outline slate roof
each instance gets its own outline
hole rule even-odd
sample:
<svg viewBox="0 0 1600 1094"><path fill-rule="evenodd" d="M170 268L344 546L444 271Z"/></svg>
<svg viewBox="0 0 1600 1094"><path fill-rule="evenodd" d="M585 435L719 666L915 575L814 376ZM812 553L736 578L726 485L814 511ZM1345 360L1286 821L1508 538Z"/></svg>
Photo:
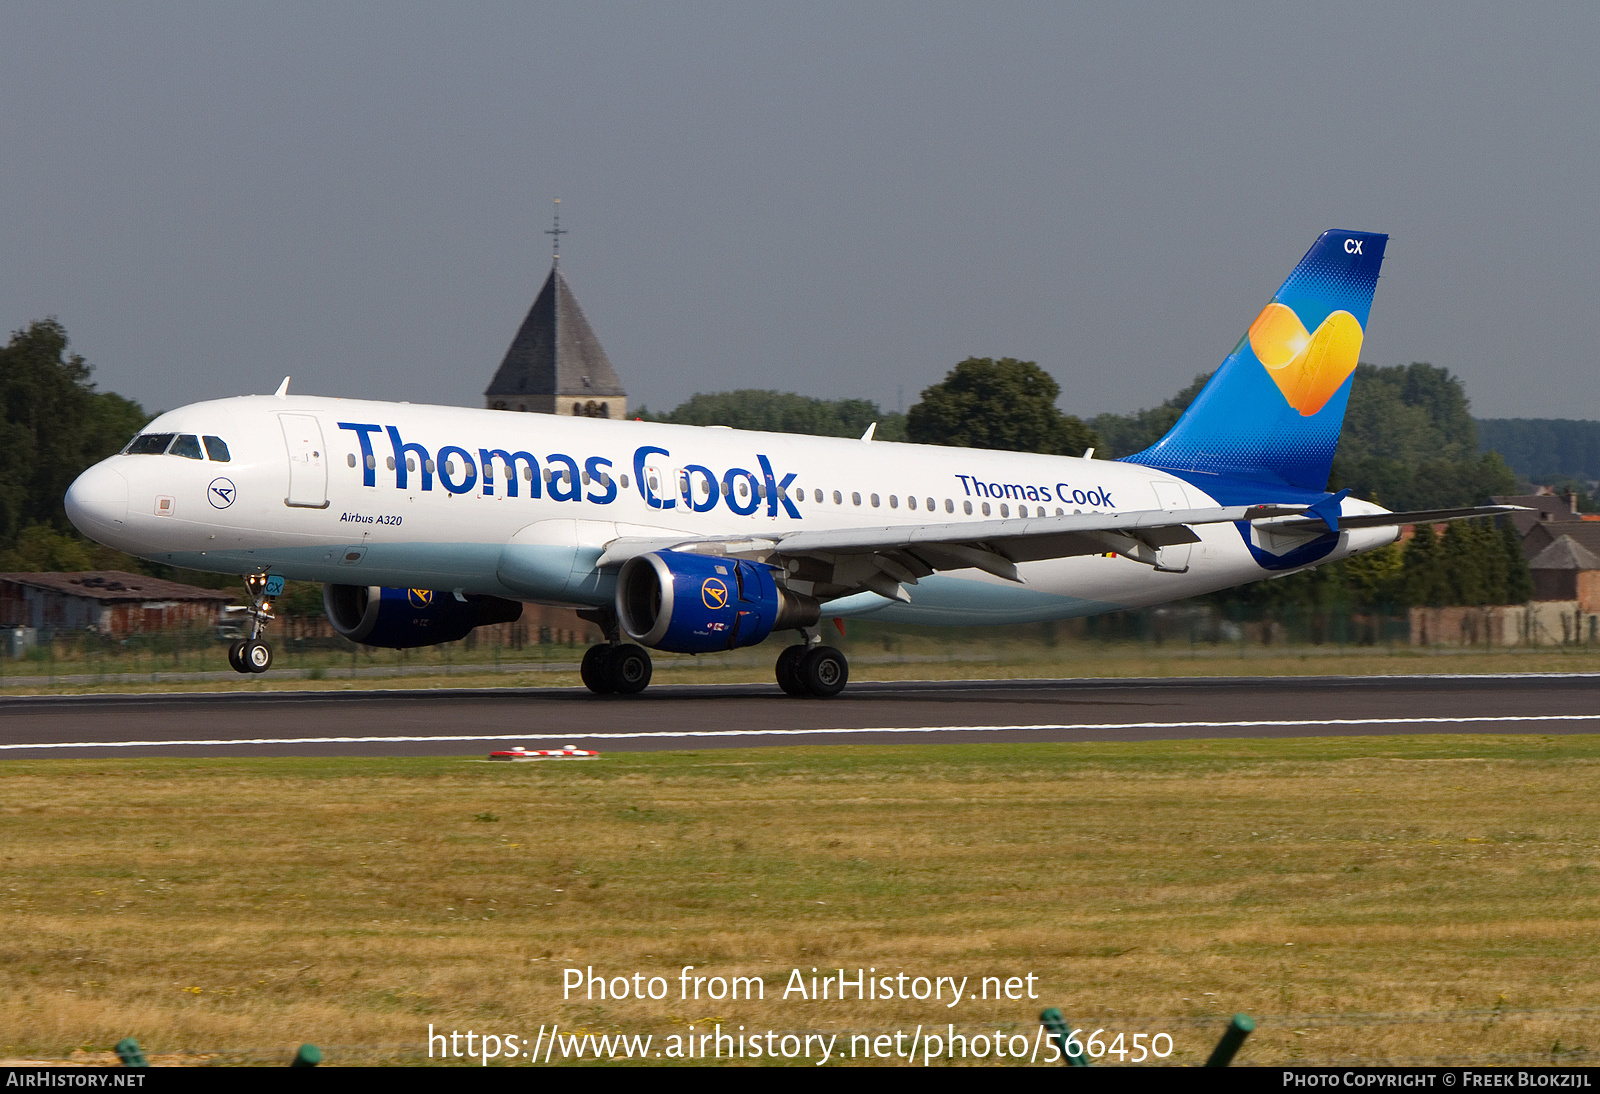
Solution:
<svg viewBox="0 0 1600 1094"><path fill-rule="evenodd" d="M1600 555L1580 544L1570 535L1561 535L1529 562L1530 570L1574 570L1583 571L1600 570Z"/></svg>
<svg viewBox="0 0 1600 1094"><path fill-rule="evenodd" d="M125 601L179 600L227 602L235 599L234 594L120 571L91 571L87 572L14 572L0 573L0 582L10 582L71 596L108 602Z"/></svg>
<svg viewBox="0 0 1600 1094"><path fill-rule="evenodd" d="M1531 560L1539 556L1561 538L1570 538L1586 550L1600 555L1600 522L1573 519L1569 521L1552 521L1532 524L1522 539L1522 546L1525 557Z"/></svg>
<svg viewBox="0 0 1600 1094"><path fill-rule="evenodd" d="M1535 525L1550 523L1575 522L1581 519L1580 515L1573 512L1566 497L1554 495L1519 495L1515 496L1497 496L1490 499L1494 504L1517 505L1533 511L1511 513L1509 518L1519 536L1526 536Z"/></svg>
<svg viewBox="0 0 1600 1094"><path fill-rule="evenodd" d="M620 398L627 395L602 347L558 268L554 266L514 339L484 396L489 400L531 396L598 397Z"/></svg>

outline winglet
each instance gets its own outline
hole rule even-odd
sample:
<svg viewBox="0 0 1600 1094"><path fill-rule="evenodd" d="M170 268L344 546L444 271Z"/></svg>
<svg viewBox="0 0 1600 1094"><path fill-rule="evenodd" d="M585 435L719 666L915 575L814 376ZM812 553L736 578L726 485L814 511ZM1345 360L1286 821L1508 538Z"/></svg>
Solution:
<svg viewBox="0 0 1600 1094"><path fill-rule="evenodd" d="M1308 507L1304 515L1319 519L1326 524L1330 532L1338 532L1342 501L1350 494L1350 489L1344 489Z"/></svg>
<svg viewBox="0 0 1600 1094"><path fill-rule="evenodd" d="M862 442L870 442L873 440L877 423L873 422L866 430L860 438Z"/></svg>
<svg viewBox="0 0 1600 1094"><path fill-rule="evenodd" d="M291 377L286 375L283 380L275 392L275 396L279 398L283 398L287 397L289 384Z"/></svg>

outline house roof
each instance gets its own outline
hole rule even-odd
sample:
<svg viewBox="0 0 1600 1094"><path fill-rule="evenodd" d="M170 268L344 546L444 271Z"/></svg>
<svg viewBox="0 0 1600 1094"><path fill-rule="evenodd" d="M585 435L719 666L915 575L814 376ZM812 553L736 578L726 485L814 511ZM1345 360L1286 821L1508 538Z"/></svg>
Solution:
<svg viewBox="0 0 1600 1094"><path fill-rule="evenodd" d="M1533 523L1522 538L1522 548L1525 556L1531 560L1537 557L1560 538L1568 537L1589 551L1600 555L1600 522L1573 520Z"/></svg>
<svg viewBox="0 0 1600 1094"><path fill-rule="evenodd" d="M12 583L66 595L107 602L124 601L178 600L228 602L237 599L233 594L121 571L90 571L86 572L16 572L0 573L0 583Z"/></svg>
<svg viewBox="0 0 1600 1094"><path fill-rule="evenodd" d="M1526 536L1533 527L1540 524L1574 522L1582 519L1580 515L1573 512L1568 499L1563 496L1544 494L1533 495L1497 496L1490 499L1494 504L1515 505L1531 511L1515 512L1508 515L1519 536Z"/></svg>
<svg viewBox="0 0 1600 1094"><path fill-rule="evenodd" d="M485 395L489 398L547 395L571 397L625 397L626 392L558 267L553 267L508 350Z"/></svg>
<svg viewBox="0 0 1600 1094"><path fill-rule="evenodd" d="M1561 535L1530 561L1529 568L1536 571L1565 570L1576 570L1581 571L1600 570L1600 555L1579 543L1571 535Z"/></svg>

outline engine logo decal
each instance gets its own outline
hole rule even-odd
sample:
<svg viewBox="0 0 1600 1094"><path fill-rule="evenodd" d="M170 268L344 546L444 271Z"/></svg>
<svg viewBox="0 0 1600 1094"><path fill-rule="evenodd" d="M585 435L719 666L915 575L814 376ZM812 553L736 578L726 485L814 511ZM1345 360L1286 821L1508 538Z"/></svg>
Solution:
<svg viewBox="0 0 1600 1094"><path fill-rule="evenodd" d="M728 600L728 589L724 582L716 577L706 578L702 585L702 599L706 607L713 610L719 610L727 606Z"/></svg>
<svg viewBox="0 0 1600 1094"><path fill-rule="evenodd" d="M408 603L415 608L426 608L431 604L434 594L432 590L422 589L407 589L407 595Z"/></svg>

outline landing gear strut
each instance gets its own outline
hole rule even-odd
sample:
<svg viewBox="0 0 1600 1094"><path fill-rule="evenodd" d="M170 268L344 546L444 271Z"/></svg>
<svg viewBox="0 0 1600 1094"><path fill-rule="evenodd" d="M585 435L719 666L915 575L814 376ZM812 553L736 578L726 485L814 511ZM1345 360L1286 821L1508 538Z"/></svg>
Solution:
<svg viewBox="0 0 1600 1094"><path fill-rule="evenodd" d="M786 648L780 653L775 666L775 675L780 688L789 696L827 698L839 694L848 682L848 662L841 650L821 644L820 636L808 628L801 632L807 641Z"/></svg>
<svg viewBox="0 0 1600 1094"><path fill-rule="evenodd" d="M245 577L246 588L252 603L247 613L250 620L250 637L231 644L228 655L230 666L239 673L265 673L271 666L274 657L271 647L259 638L267 623L275 617L271 614L272 599L282 594L285 579L280 575L253 573Z"/></svg>

